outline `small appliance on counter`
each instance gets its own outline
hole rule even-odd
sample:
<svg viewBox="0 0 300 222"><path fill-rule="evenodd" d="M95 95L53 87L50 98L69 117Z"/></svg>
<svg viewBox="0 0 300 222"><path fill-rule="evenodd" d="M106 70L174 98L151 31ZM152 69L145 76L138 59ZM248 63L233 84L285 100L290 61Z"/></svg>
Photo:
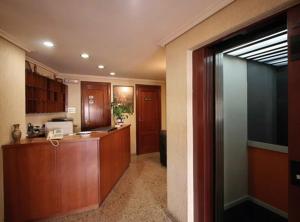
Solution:
<svg viewBox="0 0 300 222"><path fill-rule="evenodd" d="M64 135L68 135L73 134L73 119L66 118L62 117L64 118L55 118L50 121L46 122L45 127L46 134L50 131L57 129L62 129Z"/></svg>

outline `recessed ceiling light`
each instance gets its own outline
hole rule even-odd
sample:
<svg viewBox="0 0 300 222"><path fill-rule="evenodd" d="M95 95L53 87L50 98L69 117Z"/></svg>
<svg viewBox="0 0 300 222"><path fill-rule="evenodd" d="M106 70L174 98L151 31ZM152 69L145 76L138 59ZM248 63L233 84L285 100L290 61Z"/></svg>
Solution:
<svg viewBox="0 0 300 222"><path fill-rule="evenodd" d="M100 69L104 69L104 65L98 65L99 70Z"/></svg>
<svg viewBox="0 0 300 222"><path fill-rule="evenodd" d="M111 72L111 73L109 74L113 76L117 74L115 72Z"/></svg>
<svg viewBox="0 0 300 222"><path fill-rule="evenodd" d="M87 59L89 58L89 54L85 53L82 53L81 56L82 58Z"/></svg>
<svg viewBox="0 0 300 222"><path fill-rule="evenodd" d="M44 41L43 44L45 46L49 48L50 48L54 47L54 43L50 41Z"/></svg>

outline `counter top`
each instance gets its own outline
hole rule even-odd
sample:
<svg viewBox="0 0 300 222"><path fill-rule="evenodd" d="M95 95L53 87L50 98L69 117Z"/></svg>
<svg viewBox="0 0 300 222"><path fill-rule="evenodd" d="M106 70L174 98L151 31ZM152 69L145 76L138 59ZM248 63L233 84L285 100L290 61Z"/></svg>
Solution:
<svg viewBox="0 0 300 222"><path fill-rule="evenodd" d="M86 141L95 140L99 140L104 137L110 134L112 134L119 131L120 130L130 126L130 124L123 125L115 130L109 132L103 131L92 131L92 133L90 135L86 136L75 135L69 136L64 136L64 138L60 140L59 139L59 143L81 142ZM48 143L50 142L44 137L41 138L29 138L23 139L19 142L21 143L13 143L5 145L2 146L3 149L8 148L12 148L16 146L29 144Z"/></svg>

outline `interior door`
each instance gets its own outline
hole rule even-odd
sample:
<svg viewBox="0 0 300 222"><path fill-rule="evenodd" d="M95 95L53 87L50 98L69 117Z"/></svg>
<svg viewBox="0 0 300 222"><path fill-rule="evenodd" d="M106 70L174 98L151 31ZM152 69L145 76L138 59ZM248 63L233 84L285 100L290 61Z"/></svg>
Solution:
<svg viewBox="0 0 300 222"><path fill-rule="evenodd" d="M111 125L111 115L110 100L111 102L110 95L110 83L88 82L81 82L81 89L82 111L81 118L82 122L81 126L82 130L88 130L97 128Z"/></svg>
<svg viewBox="0 0 300 222"><path fill-rule="evenodd" d="M136 105L137 109L136 113L137 131L137 154L143 154L150 153L159 151L159 138L161 127L161 91L160 86L154 86L136 85Z"/></svg>
<svg viewBox="0 0 300 222"><path fill-rule="evenodd" d="M289 133L288 144L289 152L290 170L289 193L289 222L296 222L300 221L300 142L299 138L300 126L300 120L299 116L300 112L300 72L299 74L300 66L300 5L297 6L288 10L288 39L289 43L288 45L289 49L288 74L288 86L289 106L288 104L289 112L288 129Z"/></svg>

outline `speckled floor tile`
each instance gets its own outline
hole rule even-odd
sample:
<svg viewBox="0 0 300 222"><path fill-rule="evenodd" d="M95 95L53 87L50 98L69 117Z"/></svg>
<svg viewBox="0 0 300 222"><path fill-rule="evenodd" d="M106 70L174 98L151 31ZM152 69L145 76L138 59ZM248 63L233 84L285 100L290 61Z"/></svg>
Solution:
<svg viewBox="0 0 300 222"><path fill-rule="evenodd" d="M146 222L166 222L172 221L166 214L167 201L166 180L166 169L160 165L159 158L159 154L147 154L149 155L133 156L132 158L130 166L106 199L100 208L95 210L73 215L47 220L47 222L117 222L137 222L141 221Z"/></svg>

